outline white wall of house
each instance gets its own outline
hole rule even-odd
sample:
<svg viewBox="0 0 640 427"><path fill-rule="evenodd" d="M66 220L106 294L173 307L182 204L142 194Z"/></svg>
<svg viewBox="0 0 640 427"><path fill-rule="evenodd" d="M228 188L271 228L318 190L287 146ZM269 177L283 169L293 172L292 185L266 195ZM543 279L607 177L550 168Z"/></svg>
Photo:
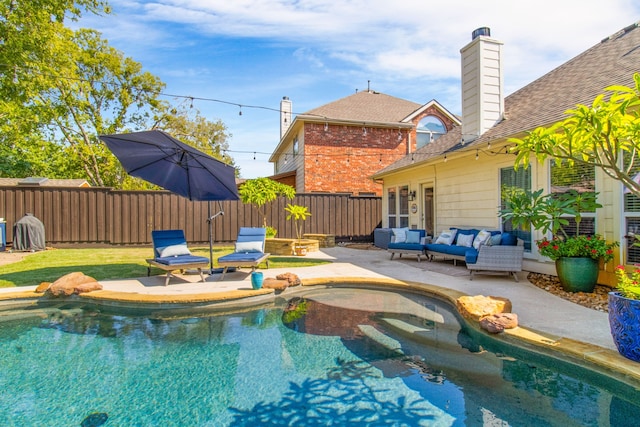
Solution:
<svg viewBox="0 0 640 427"><path fill-rule="evenodd" d="M408 203L416 203L417 210L414 214L409 209L409 227L424 228L423 215L424 204L422 200L424 186L434 187L435 209L435 235L451 227L465 227L501 229L501 220L498 215L500 200L500 169L514 167L515 156L508 154L500 154L492 156L479 152L477 161L474 149L461 154L449 154L446 162L441 158L427 164L421 164L384 177L384 195L382 204L383 218L383 227L388 227L388 188L408 186L410 191L416 190L416 200ZM610 241L624 241L624 219L622 215L622 187L620 183L606 176L603 172L596 170L596 188L599 194L598 201L604 207L596 211L596 232ZM525 253L524 270L529 271L555 275L555 264L548 259L539 255L534 243L530 252ZM549 161L541 164L532 159L531 165L532 190L544 189L546 194L550 189ZM625 259L624 249L620 248L615 260L602 268L600 283L615 284L614 268ZM532 242L545 237L540 231L532 230ZM493 151L498 151L497 146Z"/></svg>

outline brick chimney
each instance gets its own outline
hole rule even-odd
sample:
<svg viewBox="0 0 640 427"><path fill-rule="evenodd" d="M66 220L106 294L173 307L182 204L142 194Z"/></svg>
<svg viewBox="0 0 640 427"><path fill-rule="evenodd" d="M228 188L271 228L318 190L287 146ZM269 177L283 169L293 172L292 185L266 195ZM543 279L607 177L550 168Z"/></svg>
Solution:
<svg viewBox="0 0 640 427"><path fill-rule="evenodd" d="M287 96L284 96L280 103L280 140L284 136L288 129L291 124L292 118L292 103Z"/></svg>
<svg viewBox="0 0 640 427"><path fill-rule="evenodd" d="M467 143L474 140L504 118L503 67L501 53L503 43L490 37L490 28L482 27L473 31L471 42L461 49L462 78L462 142Z"/></svg>

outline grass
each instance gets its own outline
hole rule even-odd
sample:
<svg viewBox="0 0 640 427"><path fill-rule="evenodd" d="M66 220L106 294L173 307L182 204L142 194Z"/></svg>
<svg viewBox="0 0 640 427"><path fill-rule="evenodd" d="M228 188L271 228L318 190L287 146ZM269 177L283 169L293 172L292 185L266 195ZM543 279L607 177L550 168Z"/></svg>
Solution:
<svg viewBox="0 0 640 427"><path fill-rule="evenodd" d="M38 285L42 282L52 282L66 274L79 271L98 280L109 280L141 277L147 275L147 264L145 260L150 257L152 249L146 247L124 247L120 248L55 249L33 253L18 262L0 266L0 288ZM268 265L273 268L299 267L319 265L329 262L303 257L270 256ZM233 247L220 246L213 249L214 268L219 257L232 252ZM204 247L189 248L194 255L209 257L209 247ZM152 267L151 275L165 274L162 270Z"/></svg>

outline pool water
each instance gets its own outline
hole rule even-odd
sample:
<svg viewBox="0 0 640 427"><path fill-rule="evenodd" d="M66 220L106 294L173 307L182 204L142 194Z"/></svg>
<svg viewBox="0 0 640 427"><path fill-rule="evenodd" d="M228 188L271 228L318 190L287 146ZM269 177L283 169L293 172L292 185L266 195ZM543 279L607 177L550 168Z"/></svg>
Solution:
<svg viewBox="0 0 640 427"><path fill-rule="evenodd" d="M555 363L506 350L495 353L466 333L448 304L420 296L365 289L334 288L313 290L297 297L249 311L193 317L172 313L122 316L107 313L96 307L60 306L0 313L0 416L3 426L245 426L268 425L316 426L336 425L399 426L616 426L635 425L640 416L638 392L603 381L578 369L562 372L549 368Z"/></svg>

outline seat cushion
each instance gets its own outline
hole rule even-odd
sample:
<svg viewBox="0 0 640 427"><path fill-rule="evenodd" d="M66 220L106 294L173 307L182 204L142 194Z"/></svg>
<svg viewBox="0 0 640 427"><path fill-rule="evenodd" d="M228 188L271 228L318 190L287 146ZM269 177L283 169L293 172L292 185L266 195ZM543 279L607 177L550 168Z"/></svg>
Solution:
<svg viewBox="0 0 640 427"><path fill-rule="evenodd" d="M251 252L243 253L237 252L239 253L232 253L219 258L217 263L224 262L254 262L260 259L266 255L261 252Z"/></svg>
<svg viewBox="0 0 640 427"><path fill-rule="evenodd" d="M194 264L198 263L209 264L209 258L191 255L181 255L179 256L157 257L153 260L156 262L162 264L174 266L178 266L182 264Z"/></svg>
<svg viewBox="0 0 640 427"><path fill-rule="evenodd" d="M465 253L465 262L468 264L475 264L477 261L479 251L475 249L471 250L467 250Z"/></svg>
<svg viewBox="0 0 640 427"><path fill-rule="evenodd" d="M388 250L394 250L392 249L403 250L414 250L421 251L424 249L424 245L423 245L419 243L389 243L388 246Z"/></svg>
<svg viewBox="0 0 640 427"><path fill-rule="evenodd" d="M438 252L443 254L454 255L464 257L467 251L472 250L470 251L475 251L475 249L462 246L453 245L437 244L427 244L426 247L427 251Z"/></svg>

